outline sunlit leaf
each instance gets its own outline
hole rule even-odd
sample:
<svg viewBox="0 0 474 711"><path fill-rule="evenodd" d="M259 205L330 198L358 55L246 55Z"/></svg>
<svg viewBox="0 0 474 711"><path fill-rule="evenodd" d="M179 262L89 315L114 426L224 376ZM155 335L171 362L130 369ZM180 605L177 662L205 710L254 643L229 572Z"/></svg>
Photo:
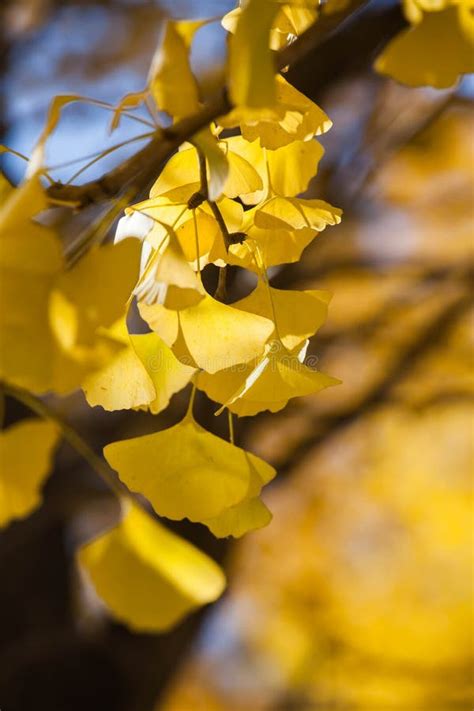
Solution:
<svg viewBox="0 0 474 711"><path fill-rule="evenodd" d="M299 291L275 289L266 285L263 280L259 280L256 289L247 297L235 303L234 306L242 310L261 315L271 319L275 318L279 337L285 347L289 350L294 350L319 329L326 319L328 306L331 296L328 291L315 290Z"/></svg>
<svg viewBox="0 0 474 711"><path fill-rule="evenodd" d="M123 520L115 527L81 548L78 557L81 567L85 570L98 594L116 618L136 631L158 632L168 629L193 610L218 598L225 588L225 577L218 565L189 543L169 531L136 505L127 505Z"/></svg>
<svg viewBox="0 0 474 711"><path fill-rule="evenodd" d="M310 368L302 363L296 354L291 353L277 340L268 345L264 355L257 361L239 369L230 368L214 374L200 372L196 385L215 401L221 403L240 416L249 416L265 410L275 412L285 407L289 399L317 393L325 388L341 383L337 379Z"/></svg>
<svg viewBox="0 0 474 711"><path fill-rule="evenodd" d="M270 31L278 9L278 4L272 0L249 0L243 8L238 20L235 33L230 39L229 54L229 88L231 101L234 105L246 107L253 110L268 110L276 105L275 73L274 61L270 47Z"/></svg>
<svg viewBox="0 0 474 711"><path fill-rule="evenodd" d="M182 35L179 24L169 20L165 23L162 33L162 38L153 58L149 76L149 83L151 91L158 108L177 118L186 116L196 111L199 106L198 86L189 64L189 34L185 28Z"/></svg>
<svg viewBox="0 0 474 711"><path fill-rule="evenodd" d="M158 514L175 520L185 518L196 521L215 517L246 497L253 468L263 472L262 481L268 478L267 469L273 475L273 469L263 461L203 429L189 416L177 425L156 433L113 443L105 447L104 454L110 465L118 472L121 479L130 489L141 493L149 499Z"/></svg>
<svg viewBox="0 0 474 711"><path fill-rule="evenodd" d="M265 527L271 522L272 514L259 497L255 497L246 499L242 502L226 510L220 516L202 521L211 531L217 537L222 538L231 536L237 538L239 538L250 531L256 530Z"/></svg>
<svg viewBox="0 0 474 711"><path fill-rule="evenodd" d="M0 211L0 329L2 345L0 352L0 376L10 382L36 392L44 392L53 386L55 362L55 344L49 323L49 305L50 293L55 279L63 267L60 242L53 231L33 221L33 217L46 206L45 195L37 178L24 183L20 188L11 191Z"/></svg>
<svg viewBox="0 0 474 711"><path fill-rule="evenodd" d="M208 175L208 196L211 201L216 201L222 194L229 172L229 164L226 156L219 146L217 139L212 134L210 129L204 129L195 135L192 140L195 145L204 157L205 157Z"/></svg>
<svg viewBox="0 0 474 711"><path fill-rule="evenodd" d="M53 451L58 442L59 434L58 428L54 424L36 419L27 419L15 424L0 432L0 527L8 525L12 520L26 517L36 509L41 503L41 489L51 470Z"/></svg>
<svg viewBox="0 0 474 711"><path fill-rule="evenodd" d="M425 13L419 23L395 37L377 59L375 66L378 71L391 76L402 83L412 86L429 85L439 89L453 86L461 75L474 71L474 43L462 29L459 13L456 7L449 7L441 11Z"/></svg>
<svg viewBox="0 0 474 711"><path fill-rule="evenodd" d="M338 208L334 207L322 200L311 199L275 197L270 199L257 209L254 217L256 226L269 229L292 229L296 230L303 229L308 227L317 231L323 231L327 225L334 225L340 223L342 211Z"/></svg>

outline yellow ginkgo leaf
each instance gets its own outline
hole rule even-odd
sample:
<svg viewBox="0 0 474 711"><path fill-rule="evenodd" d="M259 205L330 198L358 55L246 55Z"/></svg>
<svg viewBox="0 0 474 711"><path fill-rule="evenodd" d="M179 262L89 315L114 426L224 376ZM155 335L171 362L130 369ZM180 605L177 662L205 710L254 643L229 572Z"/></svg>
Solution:
<svg viewBox="0 0 474 711"><path fill-rule="evenodd" d="M246 312L220 302L207 295L198 304L179 310L174 310L160 304L149 305L139 302L139 310L142 317L148 324L165 342L182 363L211 372L215 372L238 364L247 362L259 356L265 348L265 344L273 330L273 323L268 318Z"/></svg>
<svg viewBox="0 0 474 711"><path fill-rule="evenodd" d="M254 215L255 225L259 227L270 229L292 229L297 230L309 227L314 230L321 231L328 225L340 224L342 211L326 202L321 200L295 198L273 197L257 208Z"/></svg>
<svg viewBox="0 0 474 711"><path fill-rule="evenodd" d="M152 199L163 196L174 202L181 203L186 203L193 194L199 190L200 186L199 161L197 150L193 147L188 147L176 152L168 161L150 190L150 198Z"/></svg>
<svg viewBox="0 0 474 711"><path fill-rule="evenodd" d="M214 373L225 368L250 361L262 353L266 342L273 330L273 323L269 319L243 311L220 302L208 295L196 305L178 312L181 336L173 345L173 351L179 359L189 364L193 364L209 373Z"/></svg>
<svg viewBox="0 0 474 711"><path fill-rule="evenodd" d="M328 307L331 296L329 292L320 290L297 291L276 289L265 284L264 280L259 280L256 288L249 296L235 303L234 306L239 309L264 316L270 319L275 318L278 329L278 336L287 350L294 350L317 331L326 320Z"/></svg>
<svg viewBox="0 0 474 711"><path fill-rule="evenodd" d="M259 137L262 148L270 148L272 151L295 141L305 141L315 136L319 136L331 128L332 122L320 107L309 99L283 78L280 74L277 78L277 100L284 110L283 116L273 121L263 119L257 122L247 123L241 122L242 135L249 141L253 141Z"/></svg>
<svg viewBox="0 0 474 711"><path fill-rule="evenodd" d="M247 141L252 142L260 138L260 145L271 150L287 145L296 140L306 141L315 136L321 135L331 128L332 122L324 112L318 106L285 80L280 74L276 76L276 93L279 110L277 117L264 117L256 120L243 109L235 109L226 116L219 118L219 124L225 127L232 127L240 124L242 135Z"/></svg>
<svg viewBox="0 0 474 711"><path fill-rule="evenodd" d="M167 196L157 196L127 209L127 215L119 223L115 242L130 236L138 238L157 250L163 250L168 245L171 233L176 235L187 260L198 270L197 257L199 251L199 264L201 268L212 260L222 266L226 263L226 251L221 229L214 216L210 205L205 201L193 210L189 208L187 202L171 202ZM216 201L229 232L239 231L243 218L243 207L235 201L224 197ZM142 259L142 266L149 256L145 253L145 260Z"/></svg>
<svg viewBox="0 0 474 711"><path fill-rule="evenodd" d="M113 443L105 447L104 454L111 467L117 471L121 480L133 491L139 492L148 498L158 514L176 520L187 518L194 522L217 516L246 497L254 470L261 473L262 482L273 476L273 469L265 462L203 429L188 414L183 421L171 428L152 434Z"/></svg>
<svg viewBox="0 0 474 711"><path fill-rule="evenodd" d="M156 391L153 383L131 344L124 340L122 348L101 368L87 375L82 384L87 401L91 407L99 406L108 411L137 408L148 405L156 399ZM157 335L153 334L158 341L160 340Z"/></svg>
<svg viewBox="0 0 474 711"><path fill-rule="evenodd" d="M131 335L130 339L134 350L141 362L153 384L155 392L155 396L153 400L147 403L149 410L156 415L167 407L172 396L188 385L195 373L195 369L180 362L175 356L171 350L155 332L150 334Z"/></svg>
<svg viewBox="0 0 474 711"><path fill-rule="evenodd" d="M202 130L193 136L192 141L197 148L204 157L206 162L207 182L207 196L211 201L215 201L221 196L229 174L229 164L226 156L219 146L218 141L209 128Z"/></svg>
<svg viewBox="0 0 474 711"><path fill-rule="evenodd" d="M227 156L229 163L229 174L224 189L225 195L230 198L236 198L242 195L254 193L263 189L263 182L261 177L252 164L237 152L228 151Z"/></svg>
<svg viewBox="0 0 474 711"><path fill-rule="evenodd" d="M165 111L176 119L196 112L199 106L198 86L190 67L189 56L189 33L177 23L167 20L164 26L161 40L152 61L149 76L149 85L155 101L159 109ZM183 35L179 30L183 30Z"/></svg>
<svg viewBox="0 0 474 711"><path fill-rule="evenodd" d="M268 191L268 171L265 153L260 145L258 140L251 142L247 141L241 136L233 136L223 140L230 155L237 156L253 167L259 178L260 183L249 183L247 186L241 185L242 190L237 196L246 204L252 205L258 203L267 197Z"/></svg>
<svg viewBox="0 0 474 711"><path fill-rule="evenodd" d="M244 501L228 509L216 518L204 520L203 522L217 538L232 537L238 538L251 531L265 527L271 522L272 514L259 497L245 499Z"/></svg>
<svg viewBox="0 0 474 711"><path fill-rule="evenodd" d="M90 579L97 593L116 618L136 631L157 632L167 630L195 608L218 599L225 587L225 577L219 566L204 554L189 543L168 530L136 505L128 505L122 521L114 528L81 547L78 554L79 563Z"/></svg>
<svg viewBox="0 0 474 711"><path fill-rule="evenodd" d="M149 304L142 302L138 302L138 308L140 315L152 330L157 333L164 342L170 347L176 342L179 334L179 324L178 311L173 309L169 309L159 303ZM183 292L179 292L178 297L183 296ZM183 302L182 307L186 308L187 304Z"/></svg>
<svg viewBox="0 0 474 711"><path fill-rule="evenodd" d="M424 13L422 20L410 29L402 32L391 41L376 61L375 67L380 73L389 75L401 83L411 86L429 85L439 89L446 88L454 85L461 75L474 71L474 44L468 33L464 32L457 7L448 7L442 11Z"/></svg>
<svg viewBox="0 0 474 711"><path fill-rule="evenodd" d="M171 286L176 291L182 291L186 293L193 303L199 302L203 297L205 293L200 280L187 261L176 236L171 232L158 250L150 250L151 254L147 262L142 268L141 276L133 292L139 300L149 304L157 303L166 303L167 293Z"/></svg>
<svg viewBox="0 0 474 711"><path fill-rule="evenodd" d="M33 221L33 216L46 207L45 195L38 179L33 178L17 189L12 190L0 210L0 378L35 392L43 392L53 387L55 362L55 344L49 321L49 305L50 293L55 279L63 267L60 241L53 231Z"/></svg>
<svg viewBox="0 0 474 711"><path fill-rule="evenodd" d="M291 231L287 229L267 229L251 226L246 233L248 238L241 244L237 243L230 246L227 262L261 273L263 263L267 267L298 261L303 251L318 234L313 228L307 228Z"/></svg>
<svg viewBox="0 0 474 711"><path fill-rule="evenodd" d="M266 347L265 355L258 361L241 368L229 368L216 374L200 373L197 380L198 388L204 390L209 397L240 416L249 416L265 410L275 412L282 409L291 398L314 394L327 387L339 384L339 380L318 371L311 369L299 361L301 357L290 352L278 341L274 341Z"/></svg>
<svg viewBox="0 0 474 711"><path fill-rule="evenodd" d="M51 423L32 418L20 422L0 432L0 527L8 525L12 520L27 516L35 510L41 503L41 489L51 469L52 456L59 437L58 427Z"/></svg>
<svg viewBox="0 0 474 711"><path fill-rule="evenodd" d="M273 22L279 8L279 4L271 0L248 0L239 15L234 35L230 37L229 54L229 90L232 104L238 107L244 107L260 115L263 109L264 115L273 114L272 108L276 105L275 69L274 60L270 46L270 33Z"/></svg>
<svg viewBox="0 0 474 711"><path fill-rule="evenodd" d="M311 2L307 0L301 3L301 7L297 7L298 3L294 2L290 4L282 4L280 9L277 13L273 23L270 35L270 45L272 49L277 50L284 46L290 39L302 33L317 18L317 10L310 7ZM240 16L243 8L239 6L225 15L222 20L222 24L225 29L230 32L235 33Z"/></svg>
<svg viewBox="0 0 474 711"><path fill-rule="evenodd" d="M192 147L179 151L172 156L151 189L150 198L166 196L169 200L184 204L195 193L201 188L198 156L196 148ZM229 198L234 198L243 194L259 190L263 187L261 178L251 163L238 153L231 150L231 145L228 140L218 142L219 149L227 159L227 175L221 191ZM210 170L208 166L207 177L210 185ZM210 192L209 197L213 199Z"/></svg>
<svg viewBox="0 0 474 711"><path fill-rule="evenodd" d="M294 141L290 144L273 151L269 151L262 149L258 140L250 143L241 137L232 137L226 140L227 144L234 154L239 154L247 163L252 164L260 176L261 186L257 186L251 192L243 183L239 197L247 204L257 204L272 194L290 197L305 191L311 178L317 173L317 169L324 152L323 148L316 140L304 141Z"/></svg>
<svg viewBox="0 0 474 711"><path fill-rule="evenodd" d="M51 323L59 341L72 356L75 352L81 358L81 349L94 347L99 329L107 329L122 316L138 277L139 265L139 245L131 239L116 245L109 244L92 249L72 268L62 274L56 281L50 312ZM68 325L64 317L67 303L69 307L70 318ZM59 304L61 308L61 317L59 318L57 308Z"/></svg>
<svg viewBox="0 0 474 711"><path fill-rule="evenodd" d="M122 322L109 331L119 340L123 347L102 369L88 375L82 384L88 403L92 406L99 405L109 411L137 408L148 409L155 414L166 408L173 394L177 393L190 382L195 370L179 362L168 347L156 333L128 335L125 323Z"/></svg>
<svg viewBox="0 0 474 711"><path fill-rule="evenodd" d="M324 148L315 140L308 141L295 141L274 151L267 151L266 156L268 164L269 181L272 192L278 195L289 197L297 195L305 191L311 178L316 175L319 162L324 154Z"/></svg>

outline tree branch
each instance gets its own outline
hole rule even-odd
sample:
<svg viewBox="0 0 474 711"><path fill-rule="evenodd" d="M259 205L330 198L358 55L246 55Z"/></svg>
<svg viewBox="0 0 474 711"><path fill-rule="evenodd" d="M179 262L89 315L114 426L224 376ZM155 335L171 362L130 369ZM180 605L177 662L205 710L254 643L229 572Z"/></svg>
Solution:
<svg viewBox="0 0 474 711"><path fill-rule="evenodd" d="M229 112L232 108L225 86L197 113L178 122L171 128L157 130L156 134L148 144L134 155L100 178L80 185L64 185L56 182L46 190L51 201L63 201L68 202L77 209L106 200L112 199L119 195L123 189L133 190L137 193L144 189L156 176L163 164L180 145L216 118ZM321 14L316 23L312 25L292 43L275 54L275 63L278 70L298 62L322 43L351 16L359 10L369 0L350 0L347 6L341 11L330 14Z"/></svg>

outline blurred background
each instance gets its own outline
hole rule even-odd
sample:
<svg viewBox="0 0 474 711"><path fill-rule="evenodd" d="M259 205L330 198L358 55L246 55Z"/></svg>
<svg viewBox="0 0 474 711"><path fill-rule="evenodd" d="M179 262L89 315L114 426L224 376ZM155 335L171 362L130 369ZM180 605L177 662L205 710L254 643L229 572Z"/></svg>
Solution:
<svg viewBox="0 0 474 711"><path fill-rule="evenodd" d="M472 670L473 513L471 496L473 397L469 284L472 266L474 141L470 78L451 90L409 89L376 75L371 67L374 56L405 24L398 3L374 0L303 63L292 68L287 78L326 110L335 125L322 139L327 153L307 195L324 198L345 209L343 224L324 233L305 251L301 263L273 269L272 284L281 288L329 289L334 294L327 323L310 345L323 370L343 380L343 385L293 402L282 412L238 421L238 441L276 466L280 474L263 496L275 516L269 527L238 542L214 539L202 525L179 523L172 527L225 565L229 578L228 593L214 606L196 614L165 635L136 635L111 620L79 577L73 561L75 545L114 517L114 505L101 483L66 445L58 453L55 472L46 485L44 505L29 519L12 524L0 537L0 708L5 711L307 711L342 709L366 711L466 711L474 705ZM42 127L50 99L60 93L78 93L115 104L125 93L143 89L164 12L177 17L221 16L235 4L227 1L55 0L3 0L0 9L0 142L28 155ZM77 105L69 107L48 145L48 165L56 166L140 135L144 127L125 118L112 138L108 135L109 113L94 106ZM80 393L54 404L98 450L109 441L171 425L181 417L188 397L181 392L157 419L143 413L110 413L88 408ZM204 91L210 93L222 74L225 37L217 21L198 31L192 60ZM95 178L142 145L138 139L93 165L78 180ZM197 408L199 422L219 434L227 428L201 393ZM13 183L21 179L24 166L16 158L2 156L2 168ZM7 421L12 422L26 415L17 403L7 402ZM54 177L67 181L80 164L53 169ZM236 298L245 287L236 269L230 288Z"/></svg>

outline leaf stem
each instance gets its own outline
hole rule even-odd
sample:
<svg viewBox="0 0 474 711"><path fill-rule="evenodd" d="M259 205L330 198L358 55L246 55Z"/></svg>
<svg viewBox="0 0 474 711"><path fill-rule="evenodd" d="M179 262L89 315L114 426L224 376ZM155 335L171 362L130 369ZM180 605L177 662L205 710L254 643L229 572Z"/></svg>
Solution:
<svg viewBox="0 0 474 711"><path fill-rule="evenodd" d="M226 250L227 252L232 242L232 240L223 216L217 204L209 199L208 194L208 185L206 164L206 160L204 155L200 149L196 147L198 154L199 161L200 183L201 184L200 191L205 198L210 207L214 217L219 227L223 238ZM227 288L227 266L219 267L218 281L214 296L215 299L225 303Z"/></svg>
<svg viewBox="0 0 474 711"><path fill-rule="evenodd" d="M229 408L227 411L228 413L229 436L230 443L234 445L235 443L234 426L233 419L233 415Z"/></svg>

